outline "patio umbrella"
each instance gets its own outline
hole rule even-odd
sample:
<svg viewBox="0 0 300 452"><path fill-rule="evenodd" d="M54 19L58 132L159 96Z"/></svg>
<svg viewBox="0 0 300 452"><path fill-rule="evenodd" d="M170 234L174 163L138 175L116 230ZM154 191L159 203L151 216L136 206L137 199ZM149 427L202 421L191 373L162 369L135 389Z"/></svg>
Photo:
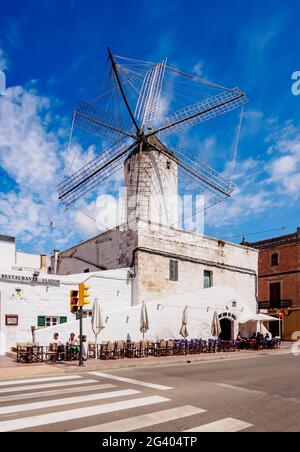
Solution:
<svg viewBox="0 0 300 452"><path fill-rule="evenodd" d="M98 300L95 300L93 305L92 318L91 323L92 321L92 329L95 335L96 349L96 358L97 356L97 338L100 332L104 329L106 325L105 324L101 313L101 309L100 304Z"/></svg>
<svg viewBox="0 0 300 452"><path fill-rule="evenodd" d="M211 332L213 337L219 337L222 331L219 318L217 311L215 311L213 318Z"/></svg>
<svg viewBox="0 0 300 452"><path fill-rule="evenodd" d="M180 334L183 338L187 338L189 335L188 328L187 330L188 316L188 308L186 307L183 312L182 320L182 324L180 332Z"/></svg>
<svg viewBox="0 0 300 452"><path fill-rule="evenodd" d="M145 335L145 334L149 329L149 322L147 308L145 302L143 302L141 311L140 326L140 330L142 334L143 332L143 339Z"/></svg>
<svg viewBox="0 0 300 452"><path fill-rule="evenodd" d="M262 326L263 322L276 322L274 321L280 322L280 319L268 315L262 314L252 314L254 315L245 318L239 321L240 324L244 324L250 322L254 322L259 323L260 327L260 334L262 331Z"/></svg>

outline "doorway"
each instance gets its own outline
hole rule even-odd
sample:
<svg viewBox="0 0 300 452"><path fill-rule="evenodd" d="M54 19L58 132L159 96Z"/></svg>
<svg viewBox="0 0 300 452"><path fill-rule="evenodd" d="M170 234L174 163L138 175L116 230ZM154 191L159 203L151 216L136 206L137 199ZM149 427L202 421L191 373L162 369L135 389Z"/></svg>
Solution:
<svg viewBox="0 0 300 452"><path fill-rule="evenodd" d="M221 331L222 331L219 337L220 337L221 340L226 341L230 341L232 338L232 323L229 319L223 318L220 322L221 327Z"/></svg>

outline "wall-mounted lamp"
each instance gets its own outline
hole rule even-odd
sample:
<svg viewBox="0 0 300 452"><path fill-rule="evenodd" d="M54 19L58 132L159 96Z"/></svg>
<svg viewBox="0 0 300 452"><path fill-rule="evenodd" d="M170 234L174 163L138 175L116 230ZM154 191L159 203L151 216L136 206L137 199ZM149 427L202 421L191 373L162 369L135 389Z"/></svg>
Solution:
<svg viewBox="0 0 300 452"><path fill-rule="evenodd" d="M106 321L104 322L108 323L109 317L108 315L106 318Z"/></svg>
<svg viewBox="0 0 300 452"><path fill-rule="evenodd" d="M159 303L157 306L157 311L159 311L161 306Z"/></svg>
<svg viewBox="0 0 300 452"><path fill-rule="evenodd" d="M128 325L129 321L130 317L128 316L127 315L126 322Z"/></svg>
<svg viewBox="0 0 300 452"><path fill-rule="evenodd" d="M207 313L209 313L210 309L210 307L207 307Z"/></svg>

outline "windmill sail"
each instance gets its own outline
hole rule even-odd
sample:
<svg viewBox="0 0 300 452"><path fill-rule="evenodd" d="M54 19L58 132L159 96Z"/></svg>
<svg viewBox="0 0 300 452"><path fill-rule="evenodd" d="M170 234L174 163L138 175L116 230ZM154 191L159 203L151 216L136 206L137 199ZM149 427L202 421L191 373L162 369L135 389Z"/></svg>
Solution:
<svg viewBox="0 0 300 452"><path fill-rule="evenodd" d="M166 59L163 62L155 65L147 72L143 83L139 99L137 104L136 111L136 117L141 121L141 125L142 129L145 125L150 125L156 119L158 110L160 106L160 98L162 89L163 79L165 71L166 63Z"/></svg>
<svg viewBox="0 0 300 452"><path fill-rule="evenodd" d="M60 200L64 203L65 207L69 207L73 203L104 181L121 168L129 153L133 146L134 145L125 145L124 140L122 142L108 149L98 156L60 184L57 187Z"/></svg>
<svg viewBox="0 0 300 452"><path fill-rule="evenodd" d="M166 123L152 134L158 134L160 138L194 126L208 121L218 116L225 114L244 105L248 100L245 94L238 88L225 91L222 93L205 100L201 101L196 104L186 107L174 113L173 115L166 119Z"/></svg>
<svg viewBox="0 0 300 452"><path fill-rule="evenodd" d="M132 193L142 191L145 184L153 184L153 177L149 175L154 173L158 191L170 182L166 178L182 176L182 181L189 181L183 186L193 187L194 192L205 194L213 202L219 202L231 196L234 187L230 179L226 178L218 167L218 171L203 161L196 153L189 149L181 150L163 143L159 140L179 133L198 125L203 125L211 120L239 109L248 101L246 94L238 88L229 89L184 73L167 66L165 60L159 63L151 63L115 56L109 51L111 66L109 81L113 86L112 91L106 91L92 102L81 102L74 113L74 129L82 134L77 143L88 136L90 146L90 138L112 141L113 145L60 184L58 188L59 197L67 207L82 197L122 168L129 157L133 160L143 160L144 164L153 167L143 171L138 170L133 177L135 187L131 187ZM156 174L166 179L160 181ZM168 170L173 167L173 176ZM140 180L144 176L147 182ZM149 193L155 191L153 186ZM174 182L173 188L178 187ZM139 168L138 161L135 166ZM172 165L167 164L172 160Z"/></svg>

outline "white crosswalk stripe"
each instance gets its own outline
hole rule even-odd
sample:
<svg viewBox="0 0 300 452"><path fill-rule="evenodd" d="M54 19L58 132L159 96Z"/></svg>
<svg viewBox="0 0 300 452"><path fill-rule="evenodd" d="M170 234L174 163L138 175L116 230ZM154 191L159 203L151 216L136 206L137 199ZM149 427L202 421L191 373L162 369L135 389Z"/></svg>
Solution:
<svg viewBox="0 0 300 452"><path fill-rule="evenodd" d="M0 432L18 431L29 428L34 428L40 426L64 422L76 419L76 420L88 417L122 411L129 409L148 406L154 404L158 404L170 401L169 399L159 396L149 396L125 401L121 401L105 404L87 407L83 407L76 409L28 417L4 421L0 422Z"/></svg>
<svg viewBox="0 0 300 452"><path fill-rule="evenodd" d="M112 398L124 397L129 396L140 394L140 391L132 390L122 390L116 391L103 393L99 394L86 395L61 399L50 400L39 402L31 403L16 405L12 406L0 407L0 415L6 415L11 413L15 413L35 410L47 408L63 406L73 404L92 402L105 399Z"/></svg>
<svg viewBox="0 0 300 452"><path fill-rule="evenodd" d="M164 391L173 389L171 387L99 372L91 372L85 376L93 375L94 379L86 379L79 375L70 375L57 377L37 378L26 380L5 381L0 383L0 432L19 431L28 429L73 431L74 432L127 432L141 430L154 426L165 426L168 422L175 431L182 431L186 433L209 432L237 432L249 429L253 425L241 420L230 418L221 419L207 424L201 424L205 410L191 405L181 405L174 407L174 400L156 395L153 391ZM197 425L187 430L179 427L184 419L190 418L190 424L185 421L186 425ZM153 409L143 414L143 409L158 404L160 409ZM103 415L112 413L118 413L116 418L109 420ZM76 428L72 430L72 424L64 424L70 421L76 422ZM137 385L146 389L135 390L132 385ZM173 403L173 406L163 406L167 403ZM131 417L125 413L131 410ZM111 384L109 380L113 380L116 384ZM108 401L108 399L120 399L113 401Z"/></svg>
<svg viewBox="0 0 300 452"><path fill-rule="evenodd" d="M127 432L144 428L188 417L204 413L206 411L201 409L190 406L183 406L167 410L155 412L148 414L125 419L118 421L107 423L82 429L76 430L73 432Z"/></svg>
<svg viewBox="0 0 300 452"><path fill-rule="evenodd" d="M248 429L254 425L236 419L230 418L226 418L212 423L193 428L185 431L186 432L194 433L198 432L207 433L211 432L220 433L232 433L239 432L243 430Z"/></svg>
<svg viewBox="0 0 300 452"><path fill-rule="evenodd" d="M24 384L40 383L47 382L56 381L60 381L77 380L82 379L82 377L78 375L67 375L69 376L52 377L42 378L38 378L27 380L29 379L19 380L12 380L0 382L0 387L7 386L12 386Z"/></svg>
<svg viewBox="0 0 300 452"><path fill-rule="evenodd" d="M30 391L42 389L60 388L63 387L65 388L73 386L78 385L78 381L74 380L75 381L66 382L52 383L46 384L32 385L18 386L6 388L1 390L0 392L0 396L4 395L5 394L14 393L24 391ZM99 382L96 380L88 379L90 380L84 380L84 384L97 383Z"/></svg>
<svg viewBox="0 0 300 452"><path fill-rule="evenodd" d="M152 389L165 391L166 390L170 390L174 389L173 387L165 386L156 384L128 378L116 376L114 375L98 372L90 372L91 375L100 377L114 380L140 386L147 387Z"/></svg>
<svg viewBox="0 0 300 452"><path fill-rule="evenodd" d="M6 396L0 396L0 403L4 403L14 401L19 401L29 399L33 399L45 397L49 397L63 395L71 394L80 392L81 393L94 391L99 392L97 391L115 388L115 386L110 384L97 384L79 388L78 387L72 388L57 389L53 391L39 391L28 393L24 393L16 395ZM86 380L85 382L85 383L90 380Z"/></svg>

